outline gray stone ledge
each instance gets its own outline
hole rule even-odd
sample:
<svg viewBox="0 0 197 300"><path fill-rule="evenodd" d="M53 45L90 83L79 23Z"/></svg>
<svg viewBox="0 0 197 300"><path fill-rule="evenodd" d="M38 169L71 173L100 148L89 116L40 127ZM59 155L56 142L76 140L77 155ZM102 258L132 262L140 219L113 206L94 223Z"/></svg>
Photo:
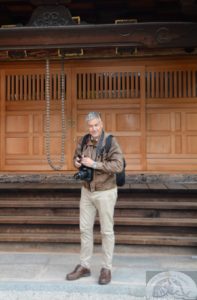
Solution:
<svg viewBox="0 0 197 300"><path fill-rule="evenodd" d="M45 173L37 174L38 173L30 174L18 174L4 173L0 175L0 183L17 183L24 184L22 183L55 184L66 184L80 186L81 182L74 179L72 174L64 174L60 173L56 174L43 174ZM168 173L163 174L157 173L159 174L128 174L126 178L126 183L131 184L157 184L174 183L178 183L182 184L187 183L192 184L197 184L197 174L166 174Z"/></svg>

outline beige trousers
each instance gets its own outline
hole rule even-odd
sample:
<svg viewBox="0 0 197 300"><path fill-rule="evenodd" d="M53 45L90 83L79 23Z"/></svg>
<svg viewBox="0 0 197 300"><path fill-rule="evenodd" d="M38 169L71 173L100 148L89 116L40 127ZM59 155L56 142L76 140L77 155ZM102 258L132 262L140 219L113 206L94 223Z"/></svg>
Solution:
<svg viewBox="0 0 197 300"><path fill-rule="evenodd" d="M98 210L100 224L102 241L102 267L109 269L113 268L112 267L112 262L114 247L115 240L114 235L114 219L114 208L116 203L117 197L117 188L111 189L112 190L90 192L86 188L82 187L81 193L80 206L80 224L81 242L81 246L80 261L81 265L89 269L93 252L93 230L96 214Z"/></svg>

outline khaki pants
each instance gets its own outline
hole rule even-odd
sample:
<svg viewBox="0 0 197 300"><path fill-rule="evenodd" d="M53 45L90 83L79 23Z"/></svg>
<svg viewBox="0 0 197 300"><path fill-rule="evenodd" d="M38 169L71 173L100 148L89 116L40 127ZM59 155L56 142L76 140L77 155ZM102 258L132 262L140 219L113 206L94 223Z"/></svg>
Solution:
<svg viewBox="0 0 197 300"><path fill-rule="evenodd" d="M96 214L98 210L101 231L102 241L102 255L103 253L102 262L102 267L109 269L113 268L112 267L112 262L114 247L115 240L114 235L114 219L114 208L116 203L117 197L117 188L111 189L112 190L90 192L86 188L82 187L81 193L80 208L80 222L81 244L81 248L80 261L81 265L87 268L90 268L90 263L93 252L93 230Z"/></svg>

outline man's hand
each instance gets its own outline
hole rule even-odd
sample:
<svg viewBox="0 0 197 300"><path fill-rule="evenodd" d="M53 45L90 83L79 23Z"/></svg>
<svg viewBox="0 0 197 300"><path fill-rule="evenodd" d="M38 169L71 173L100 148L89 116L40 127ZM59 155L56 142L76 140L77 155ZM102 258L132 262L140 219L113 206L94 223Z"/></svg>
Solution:
<svg viewBox="0 0 197 300"><path fill-rule="evenodd" d="M82 158L82 157L77 156L75 160L75 166L78 168L80 168L82 164L81 162Z"/></svg>
<svg viewBox="0 0 197 300"><path fill-rule="evenodd" d="M87 167L92 167L94 163L94 160L90 159L92 158L86 157L82 157L81 160L81 164L82 164Z"/></svg>

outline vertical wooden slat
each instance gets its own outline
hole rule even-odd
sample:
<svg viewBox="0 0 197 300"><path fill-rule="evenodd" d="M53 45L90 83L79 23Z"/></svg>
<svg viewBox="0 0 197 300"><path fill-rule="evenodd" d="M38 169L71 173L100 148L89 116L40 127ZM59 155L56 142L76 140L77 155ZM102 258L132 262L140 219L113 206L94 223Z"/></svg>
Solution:
<svg viewBox="0 0 197 300"><path fill-rule="evenodd" d="M53 78L54 74L52 73L51 72L50 79L50 92L51 100L53 101L54 100L53 93Z"/></svg>
<svg viewBox="0 0 197 300"><path fill-rule="evenodd" d="M135 97L138 98L139 98L139 92L140 94L139 87L139 79L138 72L135 72L135 82L136 80L135 89L136 90Z"/></svg>
<svg viewBox="0 0 197 300"><path fill-rule="evenodd" d="M159 72L155 72L156 87L155 95L157 99L158 97L159 99Z"/></svg>
<svg viewBox="0 0 197 300"><path fill-rule="evenodd" d="M174 73L174 84L173 88L174 92L174 98L177 98L177 71L172 72Z"/></svg>
<svg viewBox="0 0 197 300"><path fill-rule="evenodd" d="M54 87L53 89L54 85L54 73L51 73L50 76L50 95L51 101L54 101Z"/></svg>
<svg viewBox="0 0 197 300"><path fill-rule="evenodd" d="M108 90L109 98L112 98L112 81L113 73L111 72L110 71L108 79L109 81L109 85Z"/></svg>
<svg viewBox="0 0 197 300"><path fill-rule="evenodd" d="M160 98L164 98L164 73L162 70L160 73Z"/></svg>
<svg viewBox="0 0 197 300"><path fill-rule="evenodd" d="M87 99L94 98L93 95L92 79L92 77L91 79L92 75L92 74L88 72L86 76L87 76ZM91 84L90 86L90 82L91 80Z"/></svg>
<svg viewBox="0 0 197 300"><path fill-rule="evenodd" d="M39 86L40 80L39 81L40 74L36 74L36 100L39 101L40 99L40 90Z"/></svg>
<svg viewBox="0 0 197 300"><path fill-rule="evenodd" d="M45 80L45 75L43 74L41 74L40 79L40 84L41 86L40 91L41 95L39 96L41 96L41 100L45 100L44 89L45 91L44 83L45 85L44 78Z"/></svg>
<svg viewBox="0 0 197 300"><path fill-rule="evenodd" d="M187 72L185 69L183 72L183 97L187 97Z"/></svg>
<svg viewBox="0 0 197 300"><path fill-rule="evenodd" d="M24 78L24 100L27 100L27 76L25 73Z"/></svg>
<svg viewBox="0 0 197 300"><path fill-rule="evenodd" d="M172 71L169 71L169 96L171 99L173 94L172 83Z"/></svg>
<svg viewBox="0 0 197 300"><path fill-rule="evenodd" d="M82 93L83 99L86 99L86 73L82 73L83 83L83 88Z"/></svg>
<svg viewBox="0 0 197 300"><path fill-rule="evenodd" d="M104 76L104 90L105 98L109 97L108 96L108 90L107 92L108 86L107 74L105 71Z"/></svg>
<svg viewBox="0 0 197 300"><path fill-rule="evenodd" d="M122 72L121 83L121 96L122 98L126 98L126 90L125 81L126 73L124 72Z"/></svg>
<svg viewBox="0 0 197 300"><path fill-rule="evenodd" d="M100 73L98 74L99 78L99 89L98 98L104 98L103 84L103 80L104 76L103 78L103 73Z"/></svg>
<svg viewBox="0 0 197 300"><path fill-rule="evenodd" d="M130 74L129 79L129 86L130 94L130 98L133 98L134 91L133 90L133 72L128 73Z"/></svg>
<svg viewBox="0 0 197 300"><path fill-rule="evenodd" d="M155 98L155 73L156 72L152 71L151 82L151 98Z"/></svg>
<svg viewBox="0 0 197 300"><path fill-rule="evenodd" d="M18 101L19 99L19 75L15 75L15 100Z"/></svg>
<svg viewBox="0 0 197 300"><path fill-rule="evenodd" d="M61 89L60 87L61 83L61 77L60 73L57 73L57 99L58 101L61 97Z"/></svg>
<svg viewBox="0 0 197 300"><path fill-rule="evenodd" d="M136 98L137 96L137 78L136 77L137 73L135 72L133 72L133 88L134 86L133 90L134 92L133 97Z"/></svg>
<svg viewBox="0 0 197 300"><path fill-rule="evenodd" d="M108 71L106 75L107 79L106 77L107 85L106 84L107 93L107 98L110 98L110 94L109 85L110 78L110 74Z"/></svg>
<svg viewBox="0 0 197 300"><path fill-rule="evenodd" d="M36 93L35 89L36 87L35 80L35 74L33 74L32 77L32 100L36 101L35 100L35 91Z"/></svg>
<svg viewBox="0 0 197 300"><path fill-rule="evenodd" d="M119 98L123 97L121 96L123 91L121 91L121 86L122 74L124 73L120 72L118 72L116 73L117 77L116 75L115 77L117 81L117 85L116 83L114 89L116 93L116 89L118 88L117 94L118 98Z"/></svg>
<svg viewBox="0 0 197 300"><path fill-rule="evenodd" d="M90 95L91 99L96 99L96 73L90 73L89 80L90 78Z"/></svg>
<svg viewBox="0 0 197 300"><path fill-rule="evenodd" d="M110 87L111 94L111 98L117 98L118 96L118 83L117 72L115 73L111 73L111 78L110 76L111 80L111 89Z"/></svg>
<svg viewBox="0 0 197 300"><path fill-rule="evenodd" d="M96 76L96 81L95 94L95 98L98 99L99 97L99 91L100 93L99 88L99 75L97 72L95 76Z"/></svg>
<svg viewBox="0 0 197 300"><path fill-rule="evenodd" d="M127 72L126 75L126 88L127 86L126 96L127 98L131 98L131 94L130 83L130 72Z"/></svg>
<svg viewBox="0 0 197 300"><path fill-rule="evenodd" d="M168 89L169 91L168 82L168 71L165 71L164 81L165 83L165 92L164 97L167 98L168 98Z"/></svg>
<svg viewBox="0 0 197 300"><path fill-rule="evenodd" d="M188 70L187 75L188 76L187 79L188 77L187 83L188 97L191 97L191 72L192 71Z"/></svg>
<svg viewBox="0 0 197 300"><path fill-rule="evenodd" d="M196 92L196 84L197 84L195 76L196 71L193 70L192 73L192 97L196 97L197 93Z"/></svg>
<svg viewBox="0 0 197 300"><path fill-rule="evenodd" d="M79 75L77 72L75 80L76 84L76 99L79 99Z"/></svg>
<svg viewBox="0 0 197 300"><path fill-rule="evenodd" d="M179 83L179 98L183 97L182 96L182 71L179 70L178 72L179 76L179 81L178 79Z"/></svg>
<svg viewBox="0 0 197 300"><path fill-rule="evenodd" d="M31 100L31 89L32 85L31 80L31 74L29 74L28 76L27 74L28 80L28 92L27 90L28 96L28 100Z"/></svg>
<svg viewBox="0 0 197 300"><path fill-rule="evenodd" d="M7 77L7 87L6 92L7 100L10 101L11 99L11 86L10 79L10 75L5 76Z"/></svg>
<svg viewBox="0 0 197 300"><path fill-rule="evenodd" d="M24 100L24 76L22 75L21 74L19 79L20 83L20 98L18 99L23 100Z"/></svg>
<svg viewBox="0 0 197 300"><path fill-rule="evenodd" d="M14 95L14 89L15 91L14 86L14 75L11 75L11 100L14 101L15 100Z"/></svg>
<svg viewBox="0 0 197 300"><path fill-rule="evenodd" d="M150 76L151 72L146 71L148 72L145 74L147 74L146 79L147 84L146 85L146 90L147 98L150 98Z"/></svg>

